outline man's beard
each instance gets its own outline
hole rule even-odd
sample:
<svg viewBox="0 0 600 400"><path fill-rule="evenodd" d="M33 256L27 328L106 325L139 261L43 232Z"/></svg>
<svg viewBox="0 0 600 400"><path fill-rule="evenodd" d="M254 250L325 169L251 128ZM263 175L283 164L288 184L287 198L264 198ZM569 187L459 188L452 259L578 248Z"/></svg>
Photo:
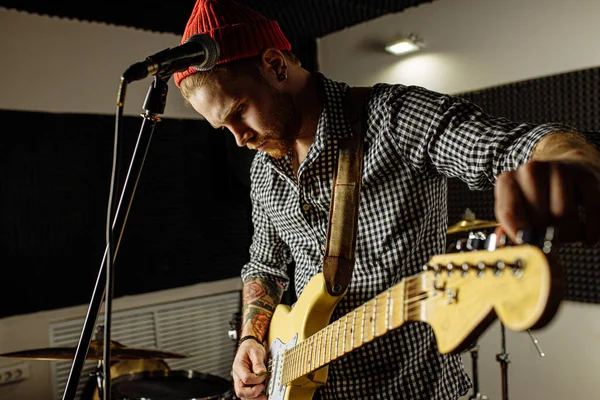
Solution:
<svg viewBox="0 0 600 400"><path fill-rule="evenodd" d="M277 158L281 158L290 153L293 145L299 134L301 125L301 115L297 107L291 94L280 92L275 89L270 89L273 107L270 116L267 116L270 123L264 127L264 133L257 137L255 141L258 145L268 140L267 147L264 151L272 157Z"/></svg>

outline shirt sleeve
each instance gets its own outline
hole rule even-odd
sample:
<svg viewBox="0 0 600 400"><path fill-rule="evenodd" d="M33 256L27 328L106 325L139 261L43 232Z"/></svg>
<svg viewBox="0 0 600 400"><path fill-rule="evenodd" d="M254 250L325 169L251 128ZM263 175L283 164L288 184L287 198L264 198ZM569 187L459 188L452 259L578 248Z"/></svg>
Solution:
<svg viewBox="0 0 600 400"><path fill-rule="evenodd" d="M483 190L492 188L496 178L502 172L516 169L529 160L533 149L539 140L547 134L558 131L577 132L574 128L562 123L551 123L539 124L511 121L505 118L491 116L483 111L479 106L459 97L441 94L416 86L403 86L399 85L390 99L387 114L389 129L397 148L412 167L421 172L435 171L448 177L461 179L473 190Z"/></svg>
<svg viewBox="0 0 600 400"><path fill-rule="evenodd" d="M252 217L253 231L252 240L249 251L250 253L250 261L242 267L241 276L244 281L251 278L260 278L278 282L282 284L287 291L289 283L289 277L287 273L287 267L291 261L291 253L288 246L280 237L268 216L257 199L256 192L256 187L252 182L256 182L255 175L261 173L259 164L254 160L251 169L251 187L250 194L252 202ZM266 173L263 168L262 173Z"/></svg>

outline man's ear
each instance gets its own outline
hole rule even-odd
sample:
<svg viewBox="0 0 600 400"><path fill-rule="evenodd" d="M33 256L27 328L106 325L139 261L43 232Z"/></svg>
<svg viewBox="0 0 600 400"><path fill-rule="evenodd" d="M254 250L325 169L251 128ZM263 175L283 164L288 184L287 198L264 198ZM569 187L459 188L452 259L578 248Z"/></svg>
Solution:
<svg viewBox="0 0 600 400"><path fill-rule="evenodd" d="M287 61L284 55L280 50L273 48L268 48L263 50L260 56L261 64L261 71L264 77L270 82L277 83L287 79Z"/></svg>

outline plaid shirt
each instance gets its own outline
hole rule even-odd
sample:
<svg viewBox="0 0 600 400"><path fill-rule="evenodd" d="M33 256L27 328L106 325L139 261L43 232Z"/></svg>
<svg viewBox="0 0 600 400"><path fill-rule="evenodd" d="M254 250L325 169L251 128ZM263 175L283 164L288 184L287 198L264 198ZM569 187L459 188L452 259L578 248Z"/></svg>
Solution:
<svg viewBox="0 0 600 400"><path fill-rule="evenodd" d="M548 132L569 129L559 124L537 125L513 122L487 115L478 107L462 99L433 92L420 87L385 84L373 85L367 104L368 110L356 251L356 263L348 291L334 311L332 321L352 311L405 277L418 273L432 255L445 252L447 227L447 177L460 177L473 190L491 189L496 176L527 161L536 142ZM344 113L343 98L348 85L328 79L318 73L325 95L324 109L319 120L315 140L295 177L289 156L276 160L263 153L257 153L251 167L252 216L254 231L249 263L242 268L242 278L259 277L278 280L289 286L286 266L293 262L295 291L298 297L310 279L321 270L325 246L338 139L353 137ZM426 323L408 323L330 363L326 385L317 392L325 399L456 399L467 392L472 383L463 368L461 355L441 355L437 350L434 333Z"/></svg>

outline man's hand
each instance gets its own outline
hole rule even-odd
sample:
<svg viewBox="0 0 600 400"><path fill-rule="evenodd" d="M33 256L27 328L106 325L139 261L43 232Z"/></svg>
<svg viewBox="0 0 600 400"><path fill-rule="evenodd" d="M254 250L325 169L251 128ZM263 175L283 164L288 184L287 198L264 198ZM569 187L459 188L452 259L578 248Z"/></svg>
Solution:
<svg viewBox="0 0 600 400"><path fill-rule="evenodd" d="M233 363L232 372L235 394L242 400L250 399L267 400L265 384L267 369L265 365L266 355L266 349L260 344L253 340L247 340L240 344Z"/></svg>
<svg viewBox="0 0 600 400"><path fill-rule="evenodd" d="M506 172L497 177L495 189L495 216L509 238L515 243L518 230L533 230L542 234L548 226L554 226L557 240L561 242L571 242L580 241L589 245L596 245L600 240L600 155L594 148L578 139L572 140L571 136L559 134L547 137L541 142L539 148L530 161L514 171Z"/></svg>

